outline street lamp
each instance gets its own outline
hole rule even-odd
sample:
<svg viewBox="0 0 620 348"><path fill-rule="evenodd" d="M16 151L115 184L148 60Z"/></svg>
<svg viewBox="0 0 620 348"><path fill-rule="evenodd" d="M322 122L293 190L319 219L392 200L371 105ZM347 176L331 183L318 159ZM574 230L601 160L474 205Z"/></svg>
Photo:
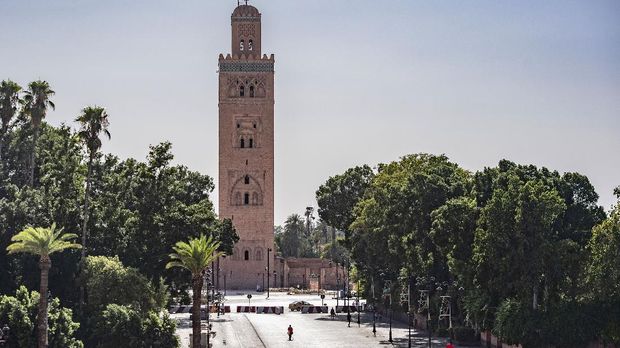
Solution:
<svg viewBox="0 0 620 348"><path fill-rule="evenodd" d="M272 250L273 249L269 248L267 250L267 298L268 300L270 295L269 291L269 287L270 287L269 283L270 277L269 278L270 272L270 253ZM275 270L274 273L275 275Z"/></svg>
<svg viewBox="0 0 620 348"><path fill-rule="evenodd" d="M373 307L373 329L372 331L374 336L376 337L376 301L374 283L374 277L372 279L371 288Z"/></svg>
<svg viewBox="0 0 620 348"><path fill-rule="evenodd" d="M358 278L357 295L357 304L356 308L357 312L357 319L358 327L361 327L360 310L360 281Z"/></svg>
<svg viewBox="0 0 620 348"><path fill-rule="evenodd" d="M388 298L389 300L389 305L388 310L390 315L389 318L389 337L388 341L393 344L392 327L392 312L393 314L392 307L391 284L391 280L386 280L383 292L384 296Z"/></svg>

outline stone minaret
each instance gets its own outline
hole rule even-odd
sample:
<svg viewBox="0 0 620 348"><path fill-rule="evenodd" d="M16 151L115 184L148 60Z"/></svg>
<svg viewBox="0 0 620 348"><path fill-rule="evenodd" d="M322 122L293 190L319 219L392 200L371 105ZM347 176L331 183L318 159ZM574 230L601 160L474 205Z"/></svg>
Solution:
<svg viewBox="0 0 620 348"><path fill-rule="evenodd" d="M261 55L261 15L255 7L248 5L240 5L231 13L232 39L231 54L219 55L219 218L231 218L240 237L233 254L220 261L219 284L222 289L224 278L228 289L253 289L267 285L267 255L269 247L271 282L273 288L274 222L274 56Z"/></svg>

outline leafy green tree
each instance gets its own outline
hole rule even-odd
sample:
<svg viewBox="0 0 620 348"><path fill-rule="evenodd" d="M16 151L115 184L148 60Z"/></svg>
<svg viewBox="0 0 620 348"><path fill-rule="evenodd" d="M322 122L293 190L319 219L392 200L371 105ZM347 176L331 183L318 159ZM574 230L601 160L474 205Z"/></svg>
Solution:
<svg viewBox="0 0 620 348"><path fill-rule="evenodd" d="M193 338L192 347L200 347L201 336L200 325L200 317L201 291L203 287L204 280L203 276L210 266L212 262L223 253L217 251L219 247L219 242L217 242L211 237L208 238L203 235L198 238L190 239L188 243L184 242L177 242L173 248L174 253L170 254L170 260L166 266L166 268L178 267L187 270L191 273L193 295L192 310L192 326Z"/></svg>
<svg viewBox="0 0 620 348"><path fill-rule="evenodd" d="M33 128L33 137L30 157L29 162L29 179L28 183L30 187L33 187L34 181L35 159L36 153L36 148L39 136L41 124L47 113L48 108L55 109L55 105L49 98L56 93L50 88L50 87L47 81L36 80L30 83L24 95L24 110L30 117Z"/></svg>
<svg viewBox="0 0 620 348"><path fill-rule="evenodd" d="M215 238L220 244L218 251L222 252L225 255L232 255L234 246L239 240L239 236L233 224L231 219L225 218L220 223L219 229L217 234Z"/></svg>
<svg viewBox="0 0 620 348"><path fill-rule="evenodd" d="M1 123L0 128L0 163L1 163L3 150L4 140L13 119L18 109L20 102L19 92L21 91L21 87L16 83L10 80L3 80L0 84L0 119Z"/></svg>
<svg viewBox="0 0 620 348"><path fill-rule="evenodd" d="M35 228L31 227L26 229L11 238L13 243L7 247L9 254L16 253L27 253L39 256L39 266L41 271L40 286L40 294L47 294L48 288L48 273L51 266L50 254L60 252L72 248L80 248L80 245L70 241L78 236L74 234L63 234L61 230L56 230L55 224L52 224L51 228ZM41 348L47 347L48 340L47 333L47 310L48 312L47 296L40 296L38 312L37 316L38 320L38 346Z"/></svg>
<svg viewBox="0 0 620 348"><path fill-rule="evenodd" d="M352 231L350 244L353 261L362 273L380 281L374 287L383 287L382 281L387 280L397 281L403 268L408 277L432 275L439 281L447 281L450 277L445 258L431 237L432 219L433 211L443 206L448 200L462 196L469 191L471 184L470 174L453 163L445 156L437 156L426 154L416 154L403 157L400 161L380 165L377 173L354 210L355 221L350 226Z"/></svg>
<svg viewBox="0 0 620 348"><path fill-rule="evenodd" d="M36 335L36 331L35 324L37 312L37 304L39 301L39 293L35 291L29 293L26 287L22 286L17 289L15 296L0 296L0 322L8 324L11 329L11 336L6 346L8 348L31 347L36 345L35 339ZM72 320L72 310L60 306L60 302L58 298L53 298L49 304L48 316L49 328L49 348L83 348L82 342L75 338L76 332L80 325Z"/></svg>
<svg viewBox="0 0 620 348"><path fill-rule="evenodd" d="M140 312L159 311L165 308L167 301L167 293L158 289L162 287L166 290L163 284L154 284L150 281L136 269L124 266L118 257L94 256L88 256L86 260L82 280L88 295L87 313L99 312L111 303L128 306Z"/></svg>
<svg viewBox="0 0 620 348"><path fill-rule="evenodd" d="M374 176L373 170L367 164L349 169L342 174L331 177L316 191L316 197L319 208L318 211L320 218L329 225L345 232L346 239L348 239L349 233L349 227L354 220L353 209L356 205L363 197L366 190L369 186Z"/></svg>
<svg viewBox="0 0 620 348"><path fill-rule="evenodd" d="M608 218L598 225L594 227L591 239L588 244L588 249L590 254L590 258L586 270L586 283L589 295L593 298L608 302L614 301L620 306L620 200L611 211Z"/></svg>

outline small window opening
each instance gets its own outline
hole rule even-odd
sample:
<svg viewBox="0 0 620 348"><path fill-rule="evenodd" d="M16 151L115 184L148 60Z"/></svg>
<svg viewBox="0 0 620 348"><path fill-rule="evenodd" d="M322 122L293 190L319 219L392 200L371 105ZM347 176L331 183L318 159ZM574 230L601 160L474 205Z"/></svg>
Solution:
<svg viewBox="0 0 620 348"><path fill-rule="evenodd" d="M247 249L244 253L244 260L247 260L245 261L249 260L249 252Z"/></svg>
<svg viewBox="0 0 620 348"><path fill-rule="evenodd" d="M250 86L249 91L249 95L252 99L253 98L255 94L254 93L254 86Z"/></svg>
<svg viewBox="0 0 620 348"><path fill-rule="evenodd" d="M248 160L245 161L246 167L248 164Z"/></svg>
<svg viewBox="0 0 620 348"><path fill-rule="evenodd" d="M253 140L251 137L249 140L249 148L253 148Z"/></svg>
<svg viewBox="0 0 620 348"><path fill-rule="evenodd" d="M240 141L240 148L245 148L245 141L246 140L242 139Z"/></svg>
<svg viewBox="0 0 620 348"><path fill-rule="evenodd" d="M254 128L256 128L256 124L254 122L253 127Z"/></svg>
<svg viewBox="0 0 620 348"><path fill-rule="evenodd" d="M236 126L238 128L240 128L240 124L238 122Z"/></svg>
<svg viewBox="0 0 620 348"><path fill-rule="evenodd" d="M244 184L248 185L249 183L250 185L250 179L248 175L246 175L244 179Z"/></svg>
<svg viewBox="0 0 620 348"><path fill-rule="evenodd" d="M240 43L240 51L243 51L244 49L244 40L241 40Z"/></svg>
<svg viewBox="0 0 620 348"><path fill-rule="evenodd" d="M243 85L241 87L240 85L239 91L239 95L240 97L244 97L245 91L245 89Z"/></svg>
<svg viewBox="0 0 620 348"><path fill-rule="evenodd" d="M250 39L248 43L248 50L251 51L253 50L253 40Z"/></svg>
<svg viewBox="0 0 620 348"><path fill-rule="evenodd" d="M244 195L244 204L247 205L250 203L250 197L249 193L246 192Z"/></svg>

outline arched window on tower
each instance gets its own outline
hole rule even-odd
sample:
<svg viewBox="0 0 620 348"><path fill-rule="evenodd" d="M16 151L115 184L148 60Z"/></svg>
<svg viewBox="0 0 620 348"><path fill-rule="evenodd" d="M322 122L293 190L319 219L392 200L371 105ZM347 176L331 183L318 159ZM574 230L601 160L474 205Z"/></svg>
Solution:
<svg viewBox="0 0 620 348"><path fill-rule="evenodd" d="M240 141L240 148L245 148L245 139L241 138Z"/></svg>
<svg viewBox="0 0 620 348"><path fill-rule="evenodd" d="M246 192L244 195L244 205L249 205L250 201L250 194Z"/></svg>
<svg viewBox="0 0 620 348"><path fill-rule="evenodd" d="M245 261L249 260L249 250L245 250L244 253L244 260L247 260Z"/></svg>
<svg viewBox="0 0 620 348"><path fill-rule="evenodd" d="M240 51L243 51L244 49L244 40L241 40L240 43Z"/></svg>
<svg viewBox="0 0 620 348"><path fill-rule="evenodd" d="M250 86L249 89L249 94L250 98L254 98L255 95L254 90L254 86Z"/></svg>
<svg viewBox="0 0 620 348"><path fill-rule="evenodd" d="M254 205L258 205L259 203L258 193L254 192L253 191L252 198L252 204Z"/></svg>
<svg viewBox="0 0 620 348"><path fill-rule="evenodd" d="M248 175L246 175L244 179L244 184L248 185L249 183L250 185L250 179Z"/></svg>
<svg viewBox="0 0 620 348"><path fill-rule="evenodd" d="M240 97L244 97L245 93L245 88L242 84L239 88L239 95Z"/></svg>
<svg viewBox="0 0 620 348"><path fill-rule="evenodd" d="M254 147L253 140L251 137L249 140L249 148L253 148Z"/></svg>
<svg viewBox="0 0 620 348"><path fill-rule="evenodd" d="M263 257L262 256L263 252L262 254L262 250L261 248L257 248L255 254L255 260L258 261L262 261Z"/></svg>
<svg viewBox="0 0 620 348"><path fill-rule="evenodd" d="M236 192L234 196L234 204L237 205L241 205L242 201L241 197L241 193L240 192Z"/></svg>
<svg viewBox="0 0 620 348"><path fill-rule="evenodd" d="M251 51L253 50L253 40L250 39L248 43L248 50Z"/></svg>

